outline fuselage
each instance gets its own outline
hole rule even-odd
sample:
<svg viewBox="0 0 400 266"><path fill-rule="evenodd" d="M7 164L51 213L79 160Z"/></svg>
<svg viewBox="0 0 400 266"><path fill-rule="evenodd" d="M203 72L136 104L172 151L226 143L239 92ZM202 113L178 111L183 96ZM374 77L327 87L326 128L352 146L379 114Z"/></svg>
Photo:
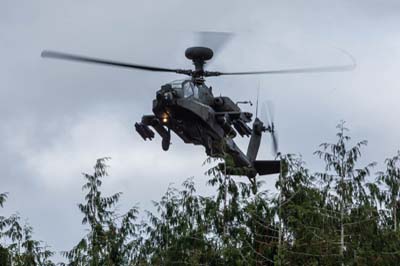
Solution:
<svg viewBox="0 0 400 266"><path fill-rule="evenodd" d="M243 117L242 119L247 122L251 122L251 114L241 112L241 110L229 97L215 97L213 96L211 87L207 87L204 83L195 83L191 80L181 80L179 81L174 81L163 86L157 91L156 98L153 102L153 112L162 124L179 136L185 143L190 143L204 146L208 155L215 157L222 157L226 152L239 150L231 140L236 136L236 132L232 127L231 116ZM249 166L249 161L245 158L244 154L238 154L235 157L236 164Z"/></svg>
<svg viewBox="0 0 400 266"><path fill-rule="evenodd" d="M175 133L186 143L192 143L196 145L202 145L206 147L207 153L211 153L211 147L213 142L221 140L224 136L224 131L215 119L215 111L212 107L214 100L211 88L203 84L196 84L190 80L177 80L164 85L156 94L156 98L153 102L153 112L158 119L162 122L162 124L170 129Z"/></svg>
<svg viewBox="0 0 400 266"><path fill-rule="evenodd" d="M211 86L207 87L204 83L191 80L180 80L166 84L157 91L156 97L153 101L153 115L144 115L140 123L135 124L136 130L145 140L154 138L154 132L149 128L151 127L162 137L162 148L167 151L171 142L171 130L185 142L204 146L208 156L225 159L223 168L226 174L237 175L245 175L252 178L258 173L265 174L274 173L279 170L275 162L263 161L256 161L262 133L268 130L258 118L255 119L251 129L247 124L252 121L252 113L244 112L228 97L213 97ZM245 155L234 141L238 133L241 136L250 136L250 141Z"/></svg>

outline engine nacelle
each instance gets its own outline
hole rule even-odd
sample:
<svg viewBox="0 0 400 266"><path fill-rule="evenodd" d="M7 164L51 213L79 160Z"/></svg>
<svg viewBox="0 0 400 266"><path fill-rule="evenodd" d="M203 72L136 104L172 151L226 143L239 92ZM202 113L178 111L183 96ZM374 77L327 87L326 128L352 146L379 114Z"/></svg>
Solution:
<svg viewBox="0 0 400 266"><path fill-rule="evenodd" d="M214 106L216 107L220 107L224 106L225 102L223 98L221 97L217 97L215 98L214 99Z"/></svg>

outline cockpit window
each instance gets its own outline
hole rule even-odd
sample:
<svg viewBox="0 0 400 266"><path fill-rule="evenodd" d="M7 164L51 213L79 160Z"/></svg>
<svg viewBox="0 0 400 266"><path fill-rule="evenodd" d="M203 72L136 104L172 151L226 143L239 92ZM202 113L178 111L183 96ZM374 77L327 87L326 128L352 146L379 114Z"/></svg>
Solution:
<svg viewBox="0 0 400 266"><path fill-rule="evenodd" d="M181 89L182 87L182 83L185 81L183 80L176 80L169 83L170 85L171 83L171 87L174 89Z"/></svg>
<svg viewBox="0 0 400 266"><path fill-rule="evenodd" d="M183 84L183 92L184 98L194 97L195 99L199 99L199 88L197 86L196 87L192 81L188 81Z"/></svg>
<svg viewBox="0 0 400 266"><path fill-rule="evenodd" d="M193 90L194 86L192 82L185 82L183 86L183 92L184 98L188 98L194 95L194 91Z"/></svg>
<svg viewBox="0 0 400 266"><path fill-rule="evenodd" d="M179 97L187 98L194 97L192 98L199 99L199 90L201 89L190 80L186 79L187 80L176 80L169 83L167 84L170 84L172 89L175 89L178 94L182 96Z"/></svg>
<svg viewBox="0 0 400 266"><path fill-rule="evenodd" d="M198 99L199 97L199 88L196 86L194 86L193 90L194 94L194 98Z"/></svg>

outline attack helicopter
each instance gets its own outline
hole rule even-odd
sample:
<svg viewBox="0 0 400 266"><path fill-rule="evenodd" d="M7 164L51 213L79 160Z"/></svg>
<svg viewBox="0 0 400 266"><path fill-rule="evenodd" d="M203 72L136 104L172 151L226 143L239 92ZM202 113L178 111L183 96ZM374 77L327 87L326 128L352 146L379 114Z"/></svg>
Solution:
<svg viewBox="0 0 400 266"><path fill-rule="evenodd" d="M274 155L276 155L278 147L274 121L262 121L256 116L251 126L248 125L253 121L253 113L240 110L239 102L235 103L229 96L213 96L212 87L205 84L205 78L210 77L237 75L280 74L325 72L347 71L355 69L355 64L329 66L309 68L302 68L244 72L222 72L205 70L206 61L212 60L214 53L210 47L196 46L185 49L185 57L193 62L194 69L174 69L127 63L53 51L44 50L40 56L47 58L59 59L121 67L154 72L169 72L188 76L187 79L173 81L165 84L157 91L152 108L153 114L143 116L141 120L135 124L135 129L144 140L152 140L155 136L154 130L162 139L162 149L167 152L171 143L171 132L173 132L186 143L203 146L208 156L222 159L226 162L218 166L228 175L248 176L251 181L256 175L276 174L280 172L280 160L256 160L260 146L262 135L267 132L272 135ZM238 135L250 138L246 154L238 147L234 140Z"/></svg>

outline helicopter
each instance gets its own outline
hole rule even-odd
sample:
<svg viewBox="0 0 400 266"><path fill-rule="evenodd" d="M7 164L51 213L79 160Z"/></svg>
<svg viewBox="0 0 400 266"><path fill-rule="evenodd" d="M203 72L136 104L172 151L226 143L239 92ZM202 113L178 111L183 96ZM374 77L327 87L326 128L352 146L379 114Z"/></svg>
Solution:
<svg viewBox="0 0 400 266"><path fill-rule="evenodd" d="M42 57L121 67L154 72L167 72L186 75L187 79L177 80L164 84L156 93L156 97L153 101L152 114L144 115L141 120L135 124L135 129L144 140L152 140L155 136L155 131L162 139L162 149L168 152L171 142L171 131L186 143L204 146L207 156L223 159L225 163L220 163L219 168L227 175L247 176L251 180L259 175L279 174L281 169L280 160L256 160L260 146L263 133L271 133L274 153L277 154L278 146L274 122L261 121L257 116L253 119L253 113L240 110L239 103L252 103L245 101L235 103L229 96L213 96L212 87L205 84L205 78L210 77L237 75L281 74L327 72L347 71L355 69L355 63L347 65L339 65L319 67L243 72L229 72L209 71L205 70L205 63L213 58L214 53L211 48L203 46L195 46L186 49L185 54L186 58L192 61L195 69L175 69L120 62L54 51L44 50L41 55ZM250 138L246 154L240 149L234 140L238 135ZM257 112L258 110L258 96L257 98ZM252 126L248 125L253 121Z"/></svg>

